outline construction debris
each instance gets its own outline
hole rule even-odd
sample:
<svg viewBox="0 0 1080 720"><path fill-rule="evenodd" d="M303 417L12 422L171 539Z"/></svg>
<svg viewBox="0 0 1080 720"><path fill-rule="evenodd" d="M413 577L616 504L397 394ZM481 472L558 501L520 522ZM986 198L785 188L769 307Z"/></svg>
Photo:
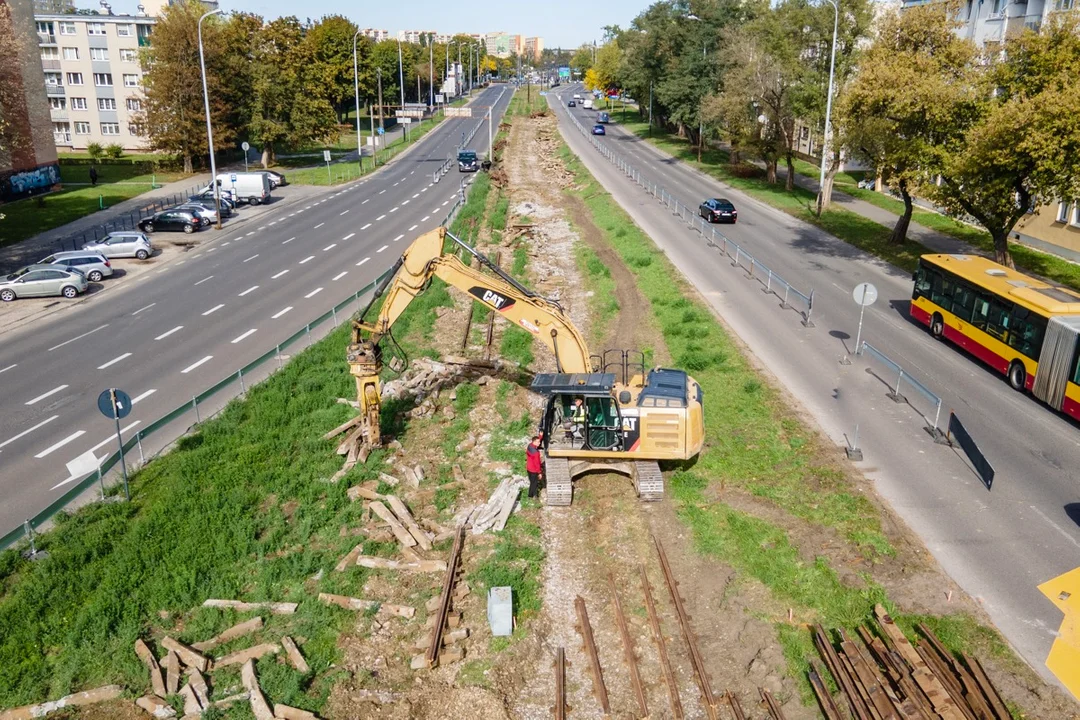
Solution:
<svg viewBox="0 0 1080 720"><path fill-rule="evenodd" d="M385 506L379 501L374 501L370 503L371 510L381 519L389 525L391 530L400 543L408 547L416 546L417 541Z"/></svg>
<svg viewBox="0 0 1080 720"><path fill-rule="evenodd" d="M388 495L386 499L390 507L401 523L406 528L410 534L424 550L429 550L433 547L431 541L428 536L416 523L408 509L400 499L393 495Z"/></svg>
<svg viewBox="0 0 1080 720"><path fill-rule="evenodd" d="M458 653L449 648L443 649L443 639L446 626L456 628L460 622L460 613L451 613L451 606L454 599L454 588L460 566L466 528L462 526L457 529L455 542L448 562L437 609L429 618L427 626L431 629L427 652L412 659L410 666L414 669L428 669L437 667L440 663L458 660L464 657L464 650Z"/></svg>
<svg viewBox="0 0 1080 720"><path fill-rule="evenodd" d="M184 710L185 716L194 714L197 715L202 713L203 708L190 684L186 684L180 689L180 694L184 701Z"/></svg>
<svg viewBox="0 0 1080 720"><path fill-rule="evenodd" d="M250 660L256 660L268 654L275 654L281 651L281 646L274 643L265 643L235 652L221 658L215 659L214 664L215 669L232 665L243 664Z"/></svg>
<svg viewBox="0 0 1080 720"><path fill-rule="evenodd" d="M166 697L167 692L161 668L157 660L148 646L141 639L137 639L135 643L135 651L137 655L148 668L150 675L152 688L155 695L162 698Z"/></svg>
<svg viewBox="0 0 1080 720"><path fill-rule="evenodd" d="M117 685L109 685L92 690L68 695L54 701L0 711L0 720L27 720L44 717L63 708L89 705L114 699L120 697L123 689Z"/></svg>
<svg viewBox="0 0 1080 720"><path fill-rule="evenodd" d="M369 702L380 705L396 702L400 697L400 693L394 693L387 691L374 691L366 689L358 689L353 692L351 699L355 702Z"/></svg>
<svg viewBox="0 0 1080 720"><path fill-rule="evenodd" d="M161 645L166 649L176 653L179 658L186 666L196 668L203 672L207 671L209 664L209 659L203 655L189 647L167 636L162 640Z"/></svg>
<svg viewBox="0 0 1080 720"><path fill-rule="evenodd" d="M255 632L263 628L264 622L261 617L256 617L233 626L227 629L218 635L208 640L192 644L192 648L200 652L204 652L248 634Z"/></svg>
<svg viewBox="0 0 1080 720"><path fill-rule="evenodd" d="M337 572L343 572L349 567L354 566L363 549L363 542L357 545L338 562L334 569Z"/></svg>
<svg viewBox="0 0 1080 720"><path fill-rule="evenodd" d="M256 720L274 720L274 715L260 689L255 672L254 660L249 659L244 664L241 671L241 677L243 685L248 692L250 705Z"/></svg>
<svg viewBox="0 0 1080 720"><path fill-rule="evenodd" d="M358 556L354 564L364 567L375 569L402 570L422 572L442 572L446 570L446 562L441 560L426 560L403 562L379 557L363 556Z"/></svg>
<svg viewBox="0 0 1080 720"><path fill-rule="evenodd" d="M276 704L274 708L274 717L286 720L318 720L317 716L310 712L303 710L280 704Z"/></svg>
<svg viewBox="0 0 1080 720"><path fill-rule="evenodd" d="M200 671L192 667L189 672L189 683L200 705L204 710L210 707L209 690L204 677Z"/></svg>
<svg viewBox="0 0 1080 720"><path fill-rule="evenodd" d="M465 520L467 524L471 525L473 534L479 534L491 528L497 532L502 530L517 503L521 489L527 486L527 481L519 477L511 476L504 478L485 504L476 507L471 510Z"/></svg>
<svg viewBox="0 0 1080 720"><path fill-rule="evenodd" d="M409 619L415 615L415 608L400 605L386 604L375 601L325 593L320 593L318 599L328 605L334 605L350 610L366 611L377 608L379 614L387 614Z"/></svg>
<svg viewBox="0 0 1080 720"><path fill-rule="evenodd" d="M310 667L292 638L288 636L283 636L281 643L285 650L290 663L298 671L305 674L310 671Z"/></svg>
<svg viewBox="0 0 1080 720"><path fill-rule="evenodd" d="M208 599L202 605L205 607L227 608L242 612L249 611L267 610L272 614L282 615L289 614L294 614L298 606L296 603L260 602L251 603L232 600Z"/></svg>
<svg viewBox="0 0 1080 720"><path fill-rule="evenodd" d="M232 695L213 702L213 707L226 708L238 702L248 701L250 697L250 693L245 691L245 692Z"/></svg>
<svg viewBox="0 0 1080 720"><path fill-rule="evenodd" d="M178 655L171 650L167 655L164 662L164 668L166 672L165 687L166 685L166 695L171 695L178 692L180 675L180 664Z"/></svg>
<svg viewBox="0 0 1080 720"><path fill-rule="evenodd" d="M837 632L840 642L835 646L831 636L819 625L814 629L814 643L840 691L840 696L854 720L868 720L922 717L949 720L1009 720L1010 716L998 692L986 676L978 661L966 655L956 659L923 624L918 628L925 641L913 645L879 604L875 609L877 636L863 628L858 628L859 644L842 631ZM841 718L845 714L828 690L822 669L815 662L810 672L810 681L825 716L831 720Z"/></svg>
<svg viewBox="0 0 1080 720"><path fill-rule="evenodd" d="M150 696L144 696L139 698L135 701L137 706L156 718L171 718L176 716L176 711L161 698ZM0 718L7 720L6 715L0 715ZM28 717L41 717L37 715Z"/></svg>

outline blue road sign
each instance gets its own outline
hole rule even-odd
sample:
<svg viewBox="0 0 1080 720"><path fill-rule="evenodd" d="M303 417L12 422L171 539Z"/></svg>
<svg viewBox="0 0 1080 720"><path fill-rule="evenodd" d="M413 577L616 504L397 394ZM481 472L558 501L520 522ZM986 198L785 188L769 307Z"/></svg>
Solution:
<svg viewBox="0 0 1080 720"><path fill-rule="evenodd" d="M377 133L380 135L384 135L386 133L385 132L384 128L380 127L377 129Z"/></svg>
<svg viewBox="0 0 1080 720"><path fill-rule="evenodd" d="M111 419L124 419L131 411L132 402L130 396L124 391L117 389L106 389L99 396L97 402L98 407L102 414Z"/></svg>
<svg viewBox="0 0 1080 720"><path fill-rule="evenodd" d="M237 177L236 173L231 173L230 178L233 183L235 183L237 179Z"/></svg>

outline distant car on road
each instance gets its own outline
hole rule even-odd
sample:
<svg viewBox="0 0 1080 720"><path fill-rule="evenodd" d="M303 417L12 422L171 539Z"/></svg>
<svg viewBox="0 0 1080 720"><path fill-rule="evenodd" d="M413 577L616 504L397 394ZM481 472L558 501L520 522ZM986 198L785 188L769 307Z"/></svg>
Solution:
<svg viewBox="0 0 1080 720"><path fill-rule="evenodd" d="M574 107L578 106L575 100L572 99L568 101L567 106L568 107Z"/></svg>
<svg viewBox="0 0 1080 720"><path fill-rule="evenodd" d="M595 135L606 135L606 131L604 125L600 124L593 125L592 134Z"/></svg>
<svg viewBox="0 0 1080 720"><path fill-rule="evenodd" d="M0 301L9 302L21 297L36 297L60 295L71 300L87 290L87 278L79 271L73 268L63 268L53 265L34 264L24 267L11 274L0 277Z"/></svg>
<svg viewBox="0 0 1080 720"><path fill-rule="evenodd" d="M195 196L187 202L178 207L193 205L197 205L213 213L215 210L215 204L212 197L208 199L200 196ZM234 214L230 203L225 202L223 198L220 205L222 218L229 218Z"/></svg>
<svg viewBox="0 0 1080 720"><path fill-rule="evenodd" d="M458 152L457 159L459 172L476 172L480 169L478 158L476 152L472 150L463 150Z"/></svg>
<svg viewBox="0 0 1080 720"><path fill-rule="evenodd" d="M217 221L217 213L212 207L208 208L200 203L191 202L168 208L171 210L184 210L192 212L198 216L204 225L209 225Z"/></svg>
<svg viewBox="0 0 1080 720"><path fill-rule="evenodd" d="M602 124L606 124L610 122L610 115L606 112L600 112L597 118L597 122Z"/></svg>
<svg viewBox="0 0 1080 720"><path fill-rule="evenodd" d="M288 185L287 179L282 173L275 171L269 170L265 171L269 178L273 187L285 186Z"/></svg>
<svg viewBox="0 0 1080 720"><path fill-rule="evenodd" d="M188 210L171 209L163 211L139 222L139 229L147 233L158 231L181 231L188 234L192 233L201 228L202 224L201 218L193 212Z"/></svg>
<svg viewBox="0 0 1080 720"><path fill-rule="evenodd" d="M113 276L113 271L110 261L98 251L69 251L54 253L41 260L36 264L55 265L64 268L71 268L79 270L91 282L100 282L103 278Z"/></svg>
<svg viewBox="0 0 1080 720"><path fill-rule="evenodd" d="M151 240L143 232L135 231L116 231L108 234L100 239L84 245L83 250L98 252L110 259L114 258L133 257L141 260L150 257L153 251Z"/></svg>
<svg viewBox="0 0 1080 720"><path fill-rule="evenodd" d="M737 211L733 204L727 199L719 198L717 199L709 199L703 202L699 207L699 215L710 223L717 222L725 222L736 223L737 219Z"/></svg>

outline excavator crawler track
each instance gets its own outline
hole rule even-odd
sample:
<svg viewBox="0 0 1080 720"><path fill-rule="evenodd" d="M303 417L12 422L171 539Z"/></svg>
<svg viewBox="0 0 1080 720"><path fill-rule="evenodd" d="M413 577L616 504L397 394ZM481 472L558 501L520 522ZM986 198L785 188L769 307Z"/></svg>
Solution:
<svg viewBox="0 0 1080 720"><path fill-rule="evenodd" d="M664 490L664 480L657 461L634 461L634 483L639 499L644 502L657 502L663 500Z"/></svg>
<svg viewBox="0 0 1080 720"><path fill-rule="evenodd" d="M554 458L548 457L546 463L546 493L545 504L551 506L570 506L572 501L572 480L569 462L566 458Z"/></svg>

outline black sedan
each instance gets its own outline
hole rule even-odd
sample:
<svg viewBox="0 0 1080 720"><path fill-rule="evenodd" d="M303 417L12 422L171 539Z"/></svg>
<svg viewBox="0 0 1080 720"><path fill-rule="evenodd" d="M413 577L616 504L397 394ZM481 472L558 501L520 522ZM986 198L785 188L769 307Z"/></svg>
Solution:
<svg viewBox="0 0 1080 720"><path fill-rule="evenodd" d="M577 104L575 100L569 100L567 103L567 107L576 107Z"/></svg>
<svg viewBox="0 0 1080 720"><path fill-rule="evenodd" d="M710 223L719 222L737 223L737 211L733 204L727 199L719 198L721 199L709 199L703 202L699 207L699 215Z"/></svg>
<svg viewBox="0 0 1080 720"><path fill-rule="evenodd" d="M179 209L170 209L158 213L141 221L138 229L148 233L158 231L180 231L190 234L200 229L203 224L200 217L191 211Z"/></svg>

